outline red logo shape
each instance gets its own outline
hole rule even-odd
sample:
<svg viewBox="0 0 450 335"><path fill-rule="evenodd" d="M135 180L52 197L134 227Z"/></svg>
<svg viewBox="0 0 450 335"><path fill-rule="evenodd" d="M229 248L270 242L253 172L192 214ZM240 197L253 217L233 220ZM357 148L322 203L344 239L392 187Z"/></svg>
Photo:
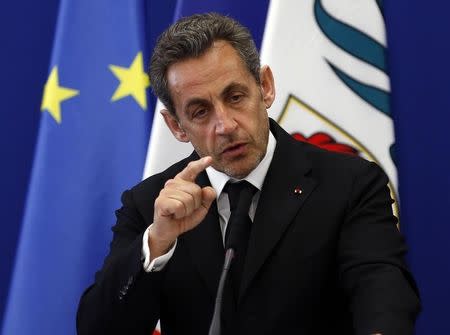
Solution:
<svg viewBox="0 0 450 335"><path fill-rule="evenodd" d="M297 132L292 135L296 140L309 143L316 146L330 151L344 153L352 155L359 155L359 150L347 144L342 143L338 143L332 136L323 132L318 132L313 134L307 138L302 134Z"/></svg>

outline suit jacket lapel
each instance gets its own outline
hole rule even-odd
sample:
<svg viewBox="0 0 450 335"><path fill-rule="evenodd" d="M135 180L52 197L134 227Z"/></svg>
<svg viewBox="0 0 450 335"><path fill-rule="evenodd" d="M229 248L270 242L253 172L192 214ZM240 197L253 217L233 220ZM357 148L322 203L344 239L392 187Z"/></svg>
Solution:
<svg viewBox="0 0 450 335"><path fill-rule="evenodd" d="M248 248L240 290L239 302L253 279L281 238L283 234L315 187L317 182L307 175L311 168L310 164L307 158L297 146L300 145L288 134L272 121L271 126L272 132L277 139L277 143L273 158L264 182L254 221Z"/></svg>
<svg viewBox="0 0 450 335"><path fill-rule="evenodd" d="M211 206L205 219L194 229L184 234L183 238L188 247L192 260L211 294L215 297L217 288L224 259L224 250L220 228L218 211L216 202L214 201ZM197 182L200 187L211 186L206 173L202 172L197 179Z"/></svg>

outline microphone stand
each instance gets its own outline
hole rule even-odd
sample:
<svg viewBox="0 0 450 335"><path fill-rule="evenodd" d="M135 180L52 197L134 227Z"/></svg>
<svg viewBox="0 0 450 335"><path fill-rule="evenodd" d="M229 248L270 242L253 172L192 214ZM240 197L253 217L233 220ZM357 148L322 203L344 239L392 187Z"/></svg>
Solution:
<svg viewBox="0 0 450 335"><path fill-rule="evenodd" d="M221 331L221 317L222 301L223 291L229 269L233 258L235 253L233 248L228 248L225 254L225 258L223 267L216 296L214 312L209 331L208 335L220 335Z"/></svg>

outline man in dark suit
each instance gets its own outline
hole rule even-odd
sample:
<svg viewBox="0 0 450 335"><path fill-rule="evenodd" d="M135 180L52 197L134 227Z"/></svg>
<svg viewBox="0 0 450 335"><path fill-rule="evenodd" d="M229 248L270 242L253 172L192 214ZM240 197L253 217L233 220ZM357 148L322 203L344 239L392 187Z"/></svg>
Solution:
<svg viewBox="0 0 450 335"><path fill-rule="evenodd" d="M215 14L206 14L184 18L172 26L160 37L152 57L150 74L154 91L168 109L161 111L169 128L178 140L191 143L195 150L191 156L149 178L123 194L109 254L93 285L88 288L81 299L77 317L77 329L80 334L150 334L159 318L164 334L207 334L213 311L223 260L227 226L231 214L227 184L245 180L256 189L248 210L252 224L236 298L232 299L228 290L224 301L223 332L229 334L411 334L419 308L418 290L403 260L406 248L392 212L387 178L379 167L359 158L325 151L294 140L266 114L275 97L274 80L269 66L260 67L258 54L248 31L232 19Z"/></svg>

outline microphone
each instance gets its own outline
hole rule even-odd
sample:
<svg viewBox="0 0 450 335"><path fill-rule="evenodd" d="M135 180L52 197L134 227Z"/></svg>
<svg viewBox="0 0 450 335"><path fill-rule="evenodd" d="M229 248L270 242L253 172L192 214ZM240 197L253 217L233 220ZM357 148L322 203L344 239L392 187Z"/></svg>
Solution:
<svg viewBox="0 0 450 335"><path fill-rule="evenodd" d="M234 252L233 248L226 249L224 264L221 275L217 292L215 303L214 312L210 326L208 335L220 335L221 331L221 319L222 301L223 291L228 272L230 268L231 262L234 257L235 252Z"/></svg>
<svg viewBox="0 0 450 335"><path fill-rule="evenodd" d="M208 335L221 335L221 316L223 291L232 260L233 260L235 255L239 237L242 232L241 225L234 223L235 221L230 218L229 222L230 226L229 229L230 233L226 236L225 249L226 249L224 263L220 278L216 296L214 311Z"/></svg>

